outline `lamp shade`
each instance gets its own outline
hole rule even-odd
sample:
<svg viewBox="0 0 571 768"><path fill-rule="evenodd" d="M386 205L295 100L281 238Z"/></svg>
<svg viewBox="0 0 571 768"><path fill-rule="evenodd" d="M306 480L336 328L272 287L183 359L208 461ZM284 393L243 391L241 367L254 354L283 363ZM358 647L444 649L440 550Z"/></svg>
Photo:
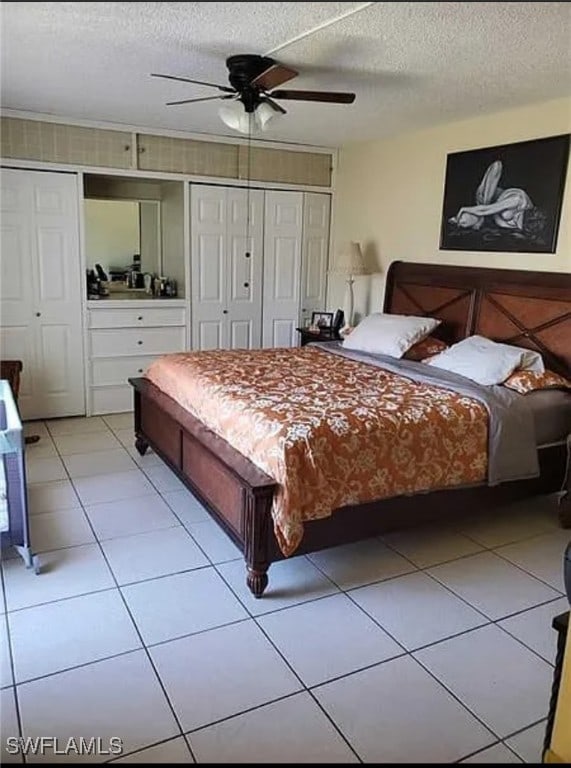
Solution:
<svg viewBox="0 0 571 768"><path fill-rule="evenodd" d="M250 126L253 121L253 113L247 113L241 101L237 100L221 106L218 112L220 118L227 126L242 133L247 134L250 132Z"/></svg>
<svg viewBox="0 0 571 768"><path fill-rule="evenodd" d="M241 100L237 99L221 106L218 113L222 121L229 127L242 133L247 134L268 130L268 124L277 117L282 114L266 101L261 101L256 107L253 112L247 112Z"/></svg>
<svg viewBox="0 0 571 768"><path fill-rule="evenodd" d="M351 242L349 248L341 254L341 257L338 263L331 271L337 274L341 274L349 276L356 276L370 274L365 264L361 248L358 242Z"/></svg>

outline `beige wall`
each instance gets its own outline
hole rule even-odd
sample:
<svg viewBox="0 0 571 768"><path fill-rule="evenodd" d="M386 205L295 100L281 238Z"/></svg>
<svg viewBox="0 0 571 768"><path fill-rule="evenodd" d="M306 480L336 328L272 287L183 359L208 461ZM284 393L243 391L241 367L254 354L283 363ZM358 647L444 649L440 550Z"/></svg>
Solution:
<svg viewBox="0 0 571 768"><path fill-rule="evenodd" d="M355 311L360 314L381 310L385 273L391 261L398 260L479 266L571 272L571 171L568 172L556 254L483 253L439 250L442 200L447 153L571 132L571 98L553 101L449 124L391 139L348 145L340 150L337 176L332 261L337 259L342 248L352 240L361 242L368 265L378 274L355 279ZM342 306L345 284L342 277L330 275L327 308Z"/></svg>

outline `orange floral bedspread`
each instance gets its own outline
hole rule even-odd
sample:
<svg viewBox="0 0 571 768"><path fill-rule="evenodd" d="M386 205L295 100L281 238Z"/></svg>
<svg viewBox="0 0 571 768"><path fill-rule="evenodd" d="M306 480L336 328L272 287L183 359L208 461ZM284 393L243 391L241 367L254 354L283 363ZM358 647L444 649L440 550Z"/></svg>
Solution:
<svg viewBox="0 0 571 768"><path fill-rule="evenodd" d="M163 356L150 366L145 376L279 483L272 509L275 533L284 556L293 554L303 536L303 522L328 516L338 507L399 495L485 481L487 472L488 415L484 406L476 400L436 387L418 383L378 368L307 346L299 349L282 349L190 352Z"/></svg>

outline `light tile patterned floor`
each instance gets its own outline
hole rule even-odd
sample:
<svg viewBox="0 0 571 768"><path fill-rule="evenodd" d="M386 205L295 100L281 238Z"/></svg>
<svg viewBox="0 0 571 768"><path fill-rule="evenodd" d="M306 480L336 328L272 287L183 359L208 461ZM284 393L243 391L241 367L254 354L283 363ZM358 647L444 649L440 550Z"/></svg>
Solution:
<svg viewBox="0 0 571 768"><path fill-rule="evenodd" d="M554 497L531 499L452 526L407 531L273 564L265 598L256 601L245 587L245 567L239 551L154 453L140 458L132 446L131 413L106 417L61 420L25 426L42 438L27 453L33 549L41 554L42 573L36 577L11 550L3 553L0 639L2 736L32 736L122 738L123 756L101 755L100 759L127 763L198 762L538 762L541 751L557 640L550 620L568 609L562 581L562 555L571 533L558 529ZM3 743L0 760L21 763L21 756L6 754Z"/></svg>

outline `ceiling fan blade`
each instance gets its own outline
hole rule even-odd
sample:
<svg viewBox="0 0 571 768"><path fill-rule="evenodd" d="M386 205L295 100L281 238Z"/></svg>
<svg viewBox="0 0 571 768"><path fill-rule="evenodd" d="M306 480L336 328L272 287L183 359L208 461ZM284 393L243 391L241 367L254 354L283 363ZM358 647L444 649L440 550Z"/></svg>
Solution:
<svg viewBox="0 0 571 768"><path fill-rule="evenodd" d="M287 111L280 105L272 99L270 97L264 96L263 100L271 105L274 109L282 114L287 114Z"/></svg>
<svg viewBox="0 0 571 768"><path fill-rule="evenodd" d="M197 80L191 79L184 77L167 75L163 74L151 73L150 76L179 81L202 85L216 88L224 92L234 94L235 90L229 87L211 83Z"/></svg>
<svg viewBox="0 0 571 768"><path fill-rule="evenodd" d="M295 70L282 64L277 63L272 65L261 73L251 81L250 85L256 86L262 90L268 91L296 77L299 73Z"/></svg>
<svg viewBox="0 0 571 768"><path fill-rule="evenodd" d="M355 99L355 93L337 92L303 91L301 90L278 90L273 92L269 95L275 99L283 99L307 101L325 102L347 104L353 103Z"/></svg>
<svg viewBox="0 0 571 768"><path fill-rule="evenodd" d="M216 96L197 98L168 102L165 105L167 106L201 102L213 100L220 100L234 98L234 95L222 95L220 96Z"/></svg>

